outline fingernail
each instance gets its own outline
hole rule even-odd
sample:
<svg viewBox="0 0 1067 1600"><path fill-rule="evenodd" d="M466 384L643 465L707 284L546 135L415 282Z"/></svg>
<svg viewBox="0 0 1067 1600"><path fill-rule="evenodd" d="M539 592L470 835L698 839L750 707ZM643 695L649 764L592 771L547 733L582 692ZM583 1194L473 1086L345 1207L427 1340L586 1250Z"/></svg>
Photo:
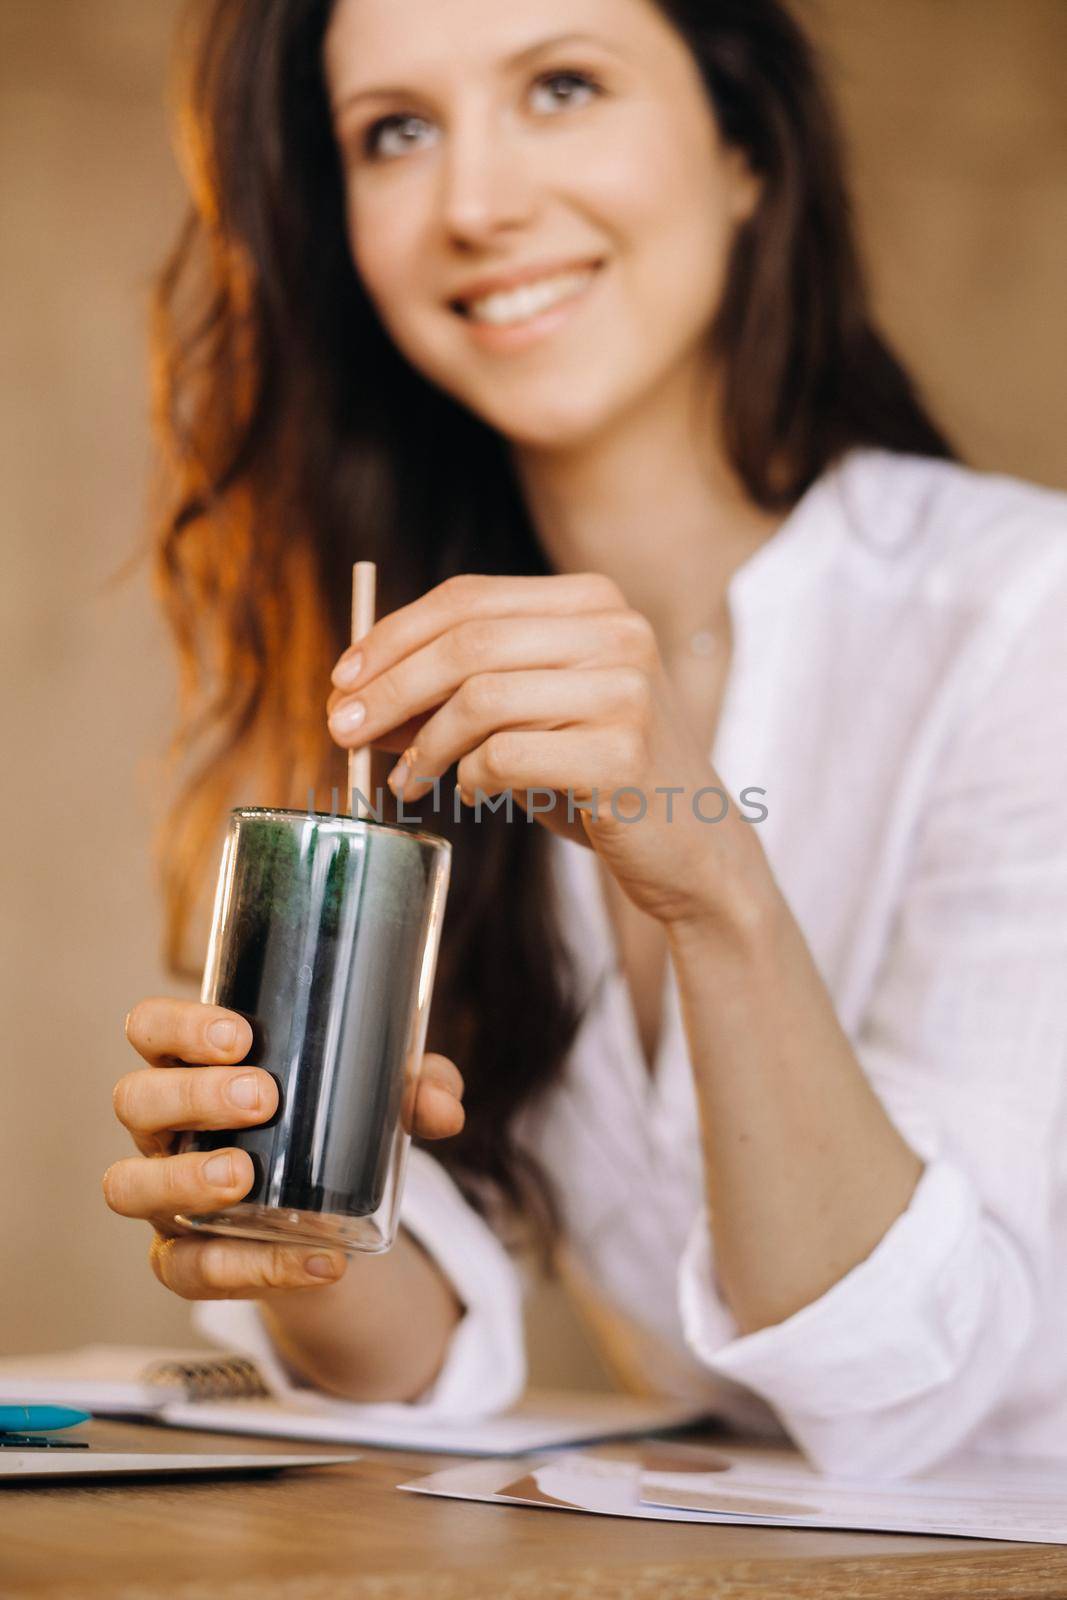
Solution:
<svg viewBox="0 0 1067 1600"><path fill-rule="evenodd" d="M339 1276L340 1266L333 1258L325 1255L314 1255L306 1260L304 1264L306 1272L311 1276L323 1279L333 1279Z"/></svg>
<svg viewBox="0 0 1067 1600"><path fill-rule="evenodd" d="M208 1038L212 1044L219 1048L229 1048L235 1043L237 1029L235 1021L230 1020L219 1020L210 1024L207 1030Z"/></svg>
<svg viewBox="0 0 1067 1600"><path fill-rule="evenodd" d="M401 796L409 776L410 770L407 760L403 758L392 768L387 778L387 782L394 795Z"/></svg>
<svg viewBox="0 0 1067 1600"><path fill-rule="evenodd" d="M366 707L362 702L356 701L338 708L329 719L331 725L337 732L347 732L354 731L364 720L366 713Z"/></svg>
<svg viewBox="0 0 1067 1600"><path fill-rule="evenodd" d="M220 1154L214 1156L204 1164L202 1175L211 1185L223 1188L233 1187L235 1181L232 1158L227 1154Z"/></svg>
<svg viewBox="0 0 1067 1600"><path fill-rule="evenodd" d="M256 1074L245 1074L231 1081L227 1089L227 1096L231 1103L242 1109L256 1109L260 1103L260 1093L259 1080Z"/></svg>
<svg viewBox="0 0 1067 1600"><path fill-rule="evenodd" d="M351 656L346 655L341 657L332 674L332 680L337 687L353 687L361 674L363 663L363 654L360 652Z"/></svg>

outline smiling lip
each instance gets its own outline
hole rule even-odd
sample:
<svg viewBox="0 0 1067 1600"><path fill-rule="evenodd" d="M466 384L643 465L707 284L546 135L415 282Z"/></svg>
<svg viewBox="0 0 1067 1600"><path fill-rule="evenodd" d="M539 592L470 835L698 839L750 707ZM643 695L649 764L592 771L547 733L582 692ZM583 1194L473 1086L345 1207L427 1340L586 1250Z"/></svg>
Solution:
<svg viewBox="0 0 1067 1600"><path fill-rule="evenodd" d="M582 288L530 319L502 325L482 322L461 314L459 318L468 337L486 352L503 356L522 351L541 342L576 315L596 291L606 274L606 270L597 270L591 274Z"/></svg>
<svg viewBox="0 0 1067 1600"><path fill-rule="evenodd" d="M602 258L587 258L580 260L564 260L514 269L511 273L489 276L472 282L459 294L450 299L449 305L462 314L466 313L469 303L494 293L505 292L532 283L566 273L598 268L602 265Z"/></svg>

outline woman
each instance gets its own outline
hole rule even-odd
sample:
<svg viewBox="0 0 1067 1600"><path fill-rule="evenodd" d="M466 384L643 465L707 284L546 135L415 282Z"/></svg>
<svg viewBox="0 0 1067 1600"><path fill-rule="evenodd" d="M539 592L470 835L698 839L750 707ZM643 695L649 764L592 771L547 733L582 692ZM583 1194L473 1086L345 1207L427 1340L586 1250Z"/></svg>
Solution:
<svg viewBox="0 0 1067 1600"><path fill-rule="evenodd" d="M562 1263L625 1380L693 1397L745 1426L783 1426L824 1468L918 1471L960 1445L1059 1453L1067 1405L1062 1170L1067 757L1055 721L1067 684L1065 499L961 467L871 322L854 252L836 139L807 45L776 0L236 0L217 0L196 51L188 124L196 210L161 285L159 412L173 476L159 566L203 734L221 734L167 833L173 968L230 803L302 803L360 743L389 754L396 797L454 840L454 869L417 1132L440 1147L413 1151L400 1242L386 1258L359 1258L186 1235L172 1215L238 1201L252 1181L244 1153L172 1156L174 1130L255 1124L276 1108L274 1081L241 1063L251 1043L244 1019L184 1000L152 998L133 1007L126 1033L149 1065L121 1079L115 1105L140 1149L104 1177L112 1208L153 1222L156 1276L202 1307L201 1327L271 1363L278 1380L449 1410L508 1404L524 1379L515 1229L529 1223ZM346 649L347 572L362 555L379 561L381 621ZM437 778L470 800L515 793L514 819L427 803ZM316 696L332 668L327 730Z"/></svg>

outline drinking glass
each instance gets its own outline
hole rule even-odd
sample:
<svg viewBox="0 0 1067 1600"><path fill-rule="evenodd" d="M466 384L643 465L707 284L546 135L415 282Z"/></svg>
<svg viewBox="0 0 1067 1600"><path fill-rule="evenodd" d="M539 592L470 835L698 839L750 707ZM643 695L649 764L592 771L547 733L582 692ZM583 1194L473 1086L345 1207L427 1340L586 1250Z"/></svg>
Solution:
<svg viewBox="0 0 1067 1600"><path fill-rule="evenodd" d="M254 1127L185 1133L180 1150L244 1149L252 1159L256 1179L240 1203L206 1214L182 1214L175 1219L187 1227L231 1236L381 1253L394 1243L448 882L451 851L448 841L409 827L317 812L251 807L231 811L222 856L200 999L244 1015L254 1036L246 1061L271 1073L279 1088L279 1108L269 1121Z"/></svg>

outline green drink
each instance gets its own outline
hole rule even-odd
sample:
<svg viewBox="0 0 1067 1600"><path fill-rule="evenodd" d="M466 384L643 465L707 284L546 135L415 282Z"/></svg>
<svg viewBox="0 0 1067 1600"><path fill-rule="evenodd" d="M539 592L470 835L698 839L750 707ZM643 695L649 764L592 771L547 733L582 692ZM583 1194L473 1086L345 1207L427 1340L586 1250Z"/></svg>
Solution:
<svg viewBox="0 0 1067 1600"><path fill-rule="evenodd" d="M213 1214L178 1218L188 1226L231 1235L379 1252L393 1243L448 882L451 849L446 840L407 828L317 813L249 808L232 811L220 871L201 999L242 1014L252 1026L253 1043L246 1062L271 1072L279 1087L279 1108L270 1122L255 1127L184 1135L182 1149L242 1148L252 1157L256 1180L244 1201Z"/></svg>

